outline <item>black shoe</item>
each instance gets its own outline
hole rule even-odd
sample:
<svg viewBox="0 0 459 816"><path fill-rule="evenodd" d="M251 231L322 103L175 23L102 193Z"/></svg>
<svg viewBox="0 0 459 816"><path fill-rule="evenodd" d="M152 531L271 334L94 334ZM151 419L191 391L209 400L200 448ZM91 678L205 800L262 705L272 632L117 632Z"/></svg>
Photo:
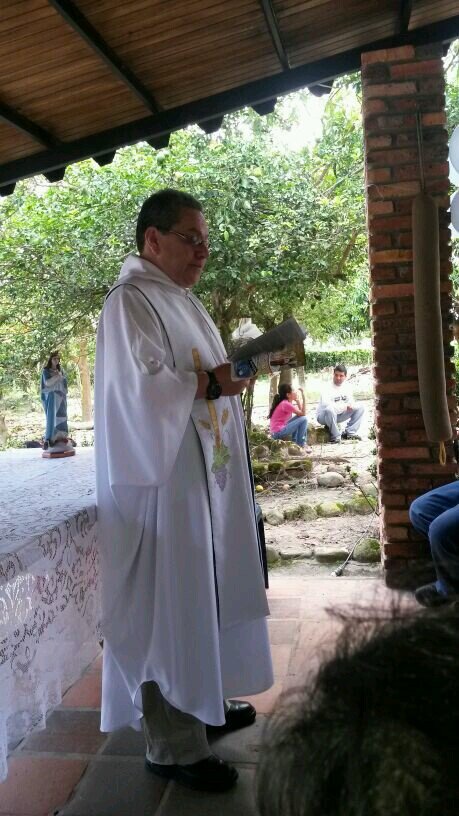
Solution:
<svg viewBox="0 0 459 816"><path fill-rule="evenodd" d="M361 437L359 435L355 434L349 434L345 431L343 431L341 435L342 440L354 440L361 441Z"/></svg>
<svg viewBox="0 0 459 816"><path fill-rule="evenodd" d="M341 440L339 436L338 438L334 439L330 439L330 444L339 444Z"/></svg>
<svg viewBox="0 0 459 816"><path fill-rule="evenodd" d="M431 584L424 585L415 590L414 596L419 604L425 607L434 607L451 603L454 599L439 592L435 583L429 583Z"/></svg>
<svg viewBox="0 0 459 816"><path fill-rule="evenodd" d="M225 716L226 722L220 726L206 726L211 733L226 732L234 731L252 725L256 718L256 710L250 703L236 700L227 700L227 708Z"/></svg>
<svg viewBox="0 0 459 816"><path fill-rule="evenodd" d="M186 787L196 790L211 792L224 792L234 786L238 778L238 772L234 767L212 754L208 758L189 765L167 765L157 764L146 759L146 767L153 773L162 778L174 781Z"/></svg>

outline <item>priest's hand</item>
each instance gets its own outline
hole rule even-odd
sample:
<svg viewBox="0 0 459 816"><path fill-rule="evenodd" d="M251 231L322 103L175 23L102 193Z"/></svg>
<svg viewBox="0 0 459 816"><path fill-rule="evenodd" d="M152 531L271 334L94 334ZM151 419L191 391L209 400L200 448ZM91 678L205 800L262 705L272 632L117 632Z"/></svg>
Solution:
<svg viewBox="0 0 459 816"><path fill-rule="evenodd" d="M218 381L222 388L222 396L232 396L241 394L243 390L249 386L251 381L250 379L239 379L235 381L231 378L231 363L226 363L216 367L213 371Z"/></svg>
<svg viewBox="0 0 459 816"><path fill-rule="evenodd" d="M231 378L231 363L225 363L213 369L214 374L222 389L222 396L232 396L239 395L250 383L251 379L241 379L234 382ZM206 372L198 372L198 386L195 399L202 399L206 397L206 393L209 380L208 376Z"/></svg>

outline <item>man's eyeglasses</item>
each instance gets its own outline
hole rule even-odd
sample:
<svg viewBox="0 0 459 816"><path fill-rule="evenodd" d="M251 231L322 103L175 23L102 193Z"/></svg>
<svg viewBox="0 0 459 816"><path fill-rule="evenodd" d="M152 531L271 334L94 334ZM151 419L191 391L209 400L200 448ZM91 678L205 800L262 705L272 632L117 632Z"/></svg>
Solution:
<svg viewBox="0 0 459 816"><path fill-rule="evenodd" d="M194 248L200 248L204 247L209 250L209 243L208 239L204 239L196 235L190 235L184 234L171 229L166 232L171 233L179 237L186 243L190 245Z"/></svg>

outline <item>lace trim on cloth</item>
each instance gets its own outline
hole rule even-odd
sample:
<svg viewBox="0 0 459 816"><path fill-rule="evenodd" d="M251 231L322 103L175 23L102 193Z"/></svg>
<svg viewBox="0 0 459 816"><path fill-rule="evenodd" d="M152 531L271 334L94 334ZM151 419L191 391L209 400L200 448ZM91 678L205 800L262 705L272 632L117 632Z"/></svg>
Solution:
<svg viewBox="0 0 459 816"><path fill-rule="evenodd" d="M100 600L96 508L91 505L46 532L28 541L18 553L0 553L0 782L7 776L7 754L32 730L45 727L47 713L61 702L62 695L77 679L99 651Z"/></svg>

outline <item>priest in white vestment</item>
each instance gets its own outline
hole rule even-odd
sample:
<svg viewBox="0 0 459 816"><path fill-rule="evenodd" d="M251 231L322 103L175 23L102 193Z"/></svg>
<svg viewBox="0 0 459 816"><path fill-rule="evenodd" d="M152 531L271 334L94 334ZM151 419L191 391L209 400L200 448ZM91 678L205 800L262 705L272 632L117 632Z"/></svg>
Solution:
<svg viewBox="0 0 459 816"><path fill-rule="evenodd" d="M140 210L136 236L139 255L129 255L106 300L99 323L96 358L95 421L97 494L102 580L102 625L104 640L102 707L102 731L111 731L127 725L144 728L147 744L146 765L156 774L201 790L224 790L236 783L237 770L211 753L205 725L229 730L252 724L257 713L250 704L228 698L256 694L272 686L273 680L266 618L269 614L259 553L252 484L247 455L244 421L239 396L247 382L232 382L230 367L217 328L190 288L198 282L208 256L208 230L200 203L185 193L165 189L150 197Z"/></svg>

